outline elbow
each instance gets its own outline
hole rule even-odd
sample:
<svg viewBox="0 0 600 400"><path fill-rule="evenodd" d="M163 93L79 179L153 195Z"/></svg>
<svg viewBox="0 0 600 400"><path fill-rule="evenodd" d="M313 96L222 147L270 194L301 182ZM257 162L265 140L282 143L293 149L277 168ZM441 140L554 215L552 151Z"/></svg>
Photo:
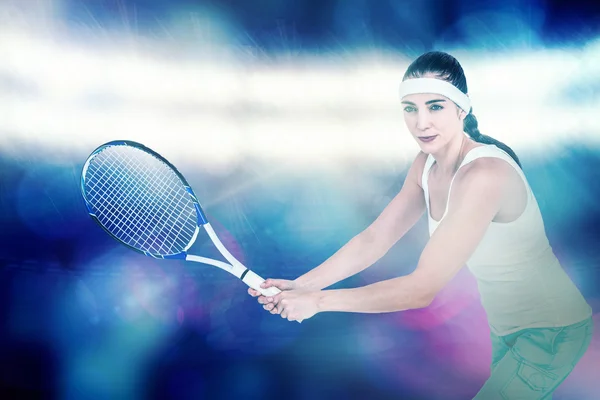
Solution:
<svg viewBox="0 0 600 400"><path fill-rule="evenodd" d="M425 308L431 305L436 295L436 293L431 286L431 285L424 281L411 274L409 276L412 281L410 287L413 289L411 298L412 300L412 308L416 309Z"/></svg>
<svg viewBox="0 0 600 400"><path fill-rule="evenodd" d="M412 310L427 308L432 302L433 298L426 297L414 295L409 298L404 297L394 302L392 307L390 311L396 312Z"/></svg>
<svg viewBox="0 0 600 400"><path fill-rule="evenodd" d="M414 305L414 309L418 309L425 308L429 307L433 301L434 297L435 296L419 296L419 297L415 299Z"/></svg>
<svg viewBox="0 0 600 400"><path fill-rule="evenodd" d="M369 227L361 232L356 238L358 240L365 245L367 245L371 246L376 243L378 242L380 236L376 231L376 230L371 227Z"/></svg>
<svg viewBox="0 0 600 400"><path fill-rule="evenodd" d="M385 233L379 232L374 228L370 227L365 230L359 234L357 238L362 244L366 248L368 248L373 257L377 259L381 257L386 254L391 247L390 243L389 238Z"/></svg>

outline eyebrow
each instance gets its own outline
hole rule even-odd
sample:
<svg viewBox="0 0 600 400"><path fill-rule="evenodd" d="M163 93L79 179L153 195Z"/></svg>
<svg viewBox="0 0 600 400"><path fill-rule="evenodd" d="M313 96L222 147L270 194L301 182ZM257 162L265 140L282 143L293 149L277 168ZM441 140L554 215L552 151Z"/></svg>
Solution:
<svg viewBox="0 0 600 400"><path fill-rule="evenodd" d="M435 103L442 102L446 102L446 100L442 99L433 99L435 100L430 100L425 103L427 105L429 105ZM408 101L403 101L400 103L405 104L412 105L416 105L415 103Z"/></svg>

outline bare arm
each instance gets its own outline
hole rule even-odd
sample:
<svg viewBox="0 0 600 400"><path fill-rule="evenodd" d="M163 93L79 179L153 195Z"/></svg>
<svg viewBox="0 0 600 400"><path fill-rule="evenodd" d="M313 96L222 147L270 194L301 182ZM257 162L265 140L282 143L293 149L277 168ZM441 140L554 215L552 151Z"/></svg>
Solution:
<svg viewBox="0 0 600 400"><path fill-rule="evenodd" d="M372 224L359 234L354 237L334 254L321 264L295 280L296 287L311 290L320 290L364 270L373 264L386 254L393 245L419 220L425 209L424 195L420 183L421 176L426 158L425 153L419 153L412 164L401 190Z"/></svg>
<svg viewBox="0 0 600 400"><path fill-rule="evenodd" d="M424 249L414 272L409 275L384 281L353 289L329 290L314 293L319 311L338 311L372 313L390 312L425 307L430 304L435 296L466 263L469 257L475 250L490 223L500 208L503 200L508 175L504 166L499 166L495 160L465 172L464 179L457 183L451 194L448 214L440 224Z"/></svg>

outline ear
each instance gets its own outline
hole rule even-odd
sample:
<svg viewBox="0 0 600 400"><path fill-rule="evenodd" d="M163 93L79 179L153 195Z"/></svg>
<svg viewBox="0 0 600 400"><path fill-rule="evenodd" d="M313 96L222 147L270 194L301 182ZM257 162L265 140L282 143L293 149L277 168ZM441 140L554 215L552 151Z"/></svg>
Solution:
<svg viewBox="0 0 600 400"><path fill-rule="evenodd" d="M464 121L465 117L466 119L467 113L465 111L459 108L458 109L459 113L458 114L459 120Z"/></svg>

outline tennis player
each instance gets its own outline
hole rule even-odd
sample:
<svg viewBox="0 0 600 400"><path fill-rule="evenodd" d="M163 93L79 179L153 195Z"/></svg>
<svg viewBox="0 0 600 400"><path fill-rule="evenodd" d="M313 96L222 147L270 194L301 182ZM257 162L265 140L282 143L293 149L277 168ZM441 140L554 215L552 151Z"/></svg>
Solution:
<svg viewBox="0 0 600 400"><path fill-rule="evenodd" d="M273 297L265 297L250 288L249 292L267 310L289 320L305 320L320 312L384 313L427 307L439 292L465 264L477 279L481 300L489 322L493 352L490 376L475 399L549 399L556 388L570 373L590 344L593 329L591 308L559 263L548 241L538 205L515 153L507 145L480 133L477 120L473 114L464 72L458 61L447 53L429 52L416 59L409 67L400 86L400 96L406 125L421 149L411 166L401 190L373 223L320 265L293 281L269 279L262 285L278 287L283 292ZM417 267L411 274L352 289L322 290L333 284L365 269L382 257L420 218L427 211L430 237L420 257Z"/></svg>

